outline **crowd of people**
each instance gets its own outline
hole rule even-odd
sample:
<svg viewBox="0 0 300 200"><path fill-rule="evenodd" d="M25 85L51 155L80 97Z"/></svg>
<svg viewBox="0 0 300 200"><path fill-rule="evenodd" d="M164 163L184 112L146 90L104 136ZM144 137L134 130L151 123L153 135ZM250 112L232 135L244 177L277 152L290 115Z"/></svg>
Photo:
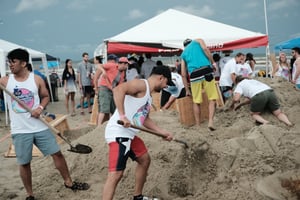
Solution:
<svg viewBox="0 0 300 200"><path fill-rule="evenodd" d="M200 120L201 112L200 106L203 101L202 91L207 93L209 114L208 121L208 131L215 131L214 120L217 99L222 97L224 101L231 102L230 106L234 111L246 104L250 104L250 113L254 120L261 124L270 123L261 116L262 112L268 109L281 121L288 126L293 126L286 115L281 111L279 102L273 89L269 86L259 81L253 79L255 61L251 53L244 54L240 52L233 57L229 56L233 51L225 51L222 58L219 53L212 55L203 39L186 39L183 43L184 49L179 59L171 66L166 66L159 60L155 62L149 53L145 54L146 60L133 54L127 57L118 57L114 54L108 54L104 64L102 56L95 56L93 66L89 61L89 55L85 51L82 55L82 60L75 71L71 58L65 61L65 66L62 76L65 99L66 112L72 116L76 116L75 96L78 92L80 96L80 114L85 116L84 103L86 99L88 113L92 112L91 100L94 96L99 105L98 110L97 126L101 126L105 121L109 120L105 129L105 138L109 146L108 169L108 175L103 191L103 200L111 200L124 172L128 158L136 161L136 179L133 200L140 200L147 199L143 194L143 189L150 163L150 156L144 142L137 135L137 129L131 128L131 124L142 126L160 133L168 142L173 139L172 133L156 125L149 115L152 104L151 92L161 92L161 100L160 109L164 110L169 108L176 99L188 96L192 96L194 114L196 126L201 126ZM31 73L32 68L29 62L29 55L27 51L22 49L14 49L7 56L11 74L0 79L0 84L21 99L25 99L32 112L27 112L8 95L8 105L11 122L12 139L15 146L17 159L20 167L20 175L27 193L26 200L35 200L32 188L31 172L32 146L36 145L44 155L51 155L55 165L63 178L65 187L74 190L88 190L89 184L82 182L75 182L71 179L66 162L53 135L48 127L39 120L39 118L50 99L45 83L40 77ZM294 60L292 68L283 52L280 53L278 65L273 69L272 76L279 76L294 84L296 88L300 89L300 47L292 48L292 52ZM117 124L118 120L123 121L123 125ZM219 97L218 88L223 96Z"/></svg>

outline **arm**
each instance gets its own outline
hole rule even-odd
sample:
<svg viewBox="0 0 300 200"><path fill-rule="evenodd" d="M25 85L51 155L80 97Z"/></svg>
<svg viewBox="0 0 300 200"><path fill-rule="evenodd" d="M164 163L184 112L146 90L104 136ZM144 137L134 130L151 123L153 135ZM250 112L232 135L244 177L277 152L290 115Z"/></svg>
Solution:
<svg viewBox="0 0 300 200"><path fill-rule="evenodd" d="M33 117L38 118L43 111L44 108L46 107L50 100L49 93L45 85L44 79L43 81L39 76L35 75L34 74L35 81L39 92L40 102L40 106L32 110L34 111L31 114Z"/></svg>
<svg viewBox="0 0 300 200"><path fill-rule="evenodd" d="M103 69L101 66L101 64L98 64L98 67L97 67L93 81L94 81L94 89L96 94L98 94L97 85L98 87L98 81L102 73L102 69Z"/></svg>
<svg viewBox="0 0 300 200"><path fill-rule="evenodd" d="M182 59L181 62L181 74L183 82L186 92L186 96L190 96L191 94L191 92L188 85L188 81L187 79L188 77L186 65L185 61Z"/></svg>
<svg viewBox="0 0 300 200"><path fill-rule="evenodd" d="M245 101L244 101L240 103L241 95L240 93L235 93L233 97L232 102L230 106L230 108L236 110L240 108L240 107L248 104L252 101L251 100L250 98L246 98ZM238 105L235 105L236 104Z"/></svg>
<svg viewBox="0 0 300 200"><path fill-rule="evenodd" d="M210 51L207 47L204 41L205 40L199 39L195 40L199 43L203 50L205 54L213 66L214 70L216 70L216 63L214 61Z"/></svg>
<svg viewBox="0 0 300 200"><path fill-rule="evenodd" d="M278 70L279 66L279 64L275 64L277 65L273 68L272 72L272 76L273 78Z"/></svg>
<svg viewBox="0 0 300 200"><path fill-rule="evenodd" d="M169 132L163 129L156 125L156 124L149 116L145 119L144 124L145 127L155 131L161 133L165 135L165 140L170 141L173 139L173 135Z"/></svg>

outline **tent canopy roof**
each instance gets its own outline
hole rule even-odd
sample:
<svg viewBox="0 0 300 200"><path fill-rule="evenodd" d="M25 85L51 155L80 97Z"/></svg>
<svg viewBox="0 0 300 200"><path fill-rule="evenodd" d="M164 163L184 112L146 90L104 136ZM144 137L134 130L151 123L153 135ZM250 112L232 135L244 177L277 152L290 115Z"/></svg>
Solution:
<svg viewBox="0 0 300 200"><path fill-rule="evenodd" d="M29 53L32 58L40 58L45 55L45 54L39 51L35 50L25 47L9 42L4 40L0 39L0 51L5 53L6 54L10 51L14 49L19 48L26 49Z"/></svg>
<svg viewBox="0 0 300 200"><path fill-rule="evenodd" d="M299 47L300 49L300 37L296 38L295 38L285 41L284 41L280 43L279 43L274 47L275 49L276 50L291 49L295 47Z"/></svg>
<svg viewBox="0 0 300 200"><path fill-rule="evenodd" d="M187 38L195 39L200 38L204 39L208 47L215 49L225 43L231 42L248 38L265 38L259 43L251 44L246 47L241 48L249 48L261 46L266 46L268 42L267 36L263 34L254 32L225 24L203 18L196 16L172 9L170 9L154 17L119 34L105 40L103 41L110 43L116 42L142 44L146 46L150 44L160 44L165 47L179 48L183 48L182 42Z"/></svg>

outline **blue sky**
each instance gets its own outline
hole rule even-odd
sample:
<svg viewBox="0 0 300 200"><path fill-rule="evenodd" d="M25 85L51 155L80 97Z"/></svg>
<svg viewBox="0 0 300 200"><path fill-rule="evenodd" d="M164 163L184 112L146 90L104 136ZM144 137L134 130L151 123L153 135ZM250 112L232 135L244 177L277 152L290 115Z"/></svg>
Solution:
<svg viewBox="0 0 300 200"><path fill-rule="evenodd" d="M80 60L82 52L88 52L91 58L95 49L103 40L118 34L170 8L177 9L198 16L257 32L266 33L264 9L264 0L252 0L248 1L240 0L169 0L125 0L127 1L88 0L0 0L0 38L12 42L59 57L63 60L70 58L74 60ZM270 46L271 52L276 43L295 37L300 36L300 30L298 22L300 18L300 0L266 0L267 4L268 30L269 30Z"/></svg>

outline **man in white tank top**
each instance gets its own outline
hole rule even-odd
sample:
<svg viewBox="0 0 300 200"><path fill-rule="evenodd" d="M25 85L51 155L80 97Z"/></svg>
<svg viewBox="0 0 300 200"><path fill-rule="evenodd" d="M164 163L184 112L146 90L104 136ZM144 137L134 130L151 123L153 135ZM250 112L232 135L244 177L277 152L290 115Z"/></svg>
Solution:
<svg viewBox="0 0 300 200"><path fill-rule="evenodd" d="M34 200L32 185L31 165L33 144L37 146L44 156L51 155L53 159L55 166L63 177L64 181L65 187L74 190L85 190L89 188L88 183L73 182L70 176L66 161L60 150L55 137L47 126L38 119L49 101L49 94L44 82L40 77L31 73L32 69L31 64L29 64L29 55L27 51L23 49L15 49L8 53L8 64L12 73L8 76L2 77L0 80L0 84L22 101L33 111L31 113L26 111L16 100L11 98L7 93L6 96L9 112L12 138L15 149L17 160L19 165L20 175L27 194L26 200Z"/></svg>
<svg viewBox="0 0 300 200"><path fill-rule="evenodd" d="M171 73L168 67L164 66L158 66L153 68L151 75L148 79L134 79L128 82L123 83L113 89L113 95L116 106L116 110L110 119L106 127L105 134L105 138L109 146L109 173L104 187L102 200L112 200L118 183L121 179L125 169L128 157L137 162L136 179L134 195L134 200L140 200L149 199L142 195L143 186L146 180L147 173L150 163L150 157L143 141L136 135L138 131L137 129L129 128L131 124L138 126L145 126L145 127L160 133L165 136L166 141L170 141L174 138L171 133L159 127L150 119L149 114L152 100L151 93L154 92L159 92L168 85L173 85L171 78ZM118 119L124 121L124 126L117 124Z"/></svg>

